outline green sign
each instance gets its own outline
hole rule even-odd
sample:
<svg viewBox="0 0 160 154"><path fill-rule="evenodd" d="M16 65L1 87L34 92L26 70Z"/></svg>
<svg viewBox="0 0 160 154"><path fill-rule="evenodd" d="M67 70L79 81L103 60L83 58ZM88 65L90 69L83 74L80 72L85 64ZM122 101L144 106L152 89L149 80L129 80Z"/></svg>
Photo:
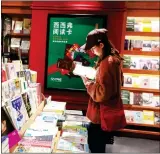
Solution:
<svg viewBox="0 0 160 154"><path fill-rule="evenodd" d="M96 17L90 16L68 16L66 17L62 16L60 17L51 17L49 18L48 41L47 62L47 69L46 88L48 89L53 88L64 89L81 90L85 90L85 87L80 77L74 76L66 75L61 72L61 70L57 69L57 60L60 58L64 59L66 53L66 49L67 45L77 44L80 46L84 44L85 43L87 34L92 30L98 27L98 28L102 28L104 23L104 17L100 16L99 17L95 16ZM95 62L98 58L96 56L92 57L88 54L80 52L75 52L74 57L80 56L86 60L89 64L90 66L94 66Z"/></svg>

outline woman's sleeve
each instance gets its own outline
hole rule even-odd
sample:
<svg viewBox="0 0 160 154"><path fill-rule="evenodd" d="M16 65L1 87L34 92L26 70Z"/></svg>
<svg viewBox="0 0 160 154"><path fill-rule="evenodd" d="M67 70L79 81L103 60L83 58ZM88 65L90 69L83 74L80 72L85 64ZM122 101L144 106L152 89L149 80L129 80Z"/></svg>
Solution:
<svg viewBox="0 0 160 154"><path fill-rule="evenodd" d="M98 73L99 82L95 82L90 84L87 86L86 85L87 91L88 93L93 100L93 101L98 102L103 102L108 100L112 95L112 86L113 88L112 82L113 84L112 79L112 73L111 75L112 67L112 61L108 61L108 59L106 59L102 61L99 67L99 75Z"/></svg>

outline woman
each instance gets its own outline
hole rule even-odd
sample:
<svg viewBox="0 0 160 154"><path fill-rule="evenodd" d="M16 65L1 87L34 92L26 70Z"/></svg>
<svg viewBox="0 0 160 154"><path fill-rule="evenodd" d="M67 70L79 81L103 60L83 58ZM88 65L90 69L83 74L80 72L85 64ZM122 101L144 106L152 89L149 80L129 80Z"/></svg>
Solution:
<svg viewBox="0 0 160 154"><path fill-rule="evenodd" d="M95 67L97 70L95 81L92 81L86 78L82 77L85 87L86 85L87 92L90 96L88 107L86 115L91 120L91 124L89 125L88 132L88 142L91 153L105 153L106 135L112 134L112 132L125 127L126 123L121 96L121 86L123 82L123 75L121 71L121 61L122 59L115 48L113 46L108 39L107 34L107 29L95 29L89 33L86 40L86 44L81 47L85 50L92 50L93 53L99 57L99 59Z"/></svg>

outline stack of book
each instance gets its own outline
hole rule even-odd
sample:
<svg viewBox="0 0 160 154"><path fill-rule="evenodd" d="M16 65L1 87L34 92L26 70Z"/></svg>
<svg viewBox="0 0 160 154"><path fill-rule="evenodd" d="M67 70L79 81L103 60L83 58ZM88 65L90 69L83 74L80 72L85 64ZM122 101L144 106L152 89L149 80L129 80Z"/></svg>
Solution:
<svg viewBox="0 0 160 154"><path fill-rule="evenodd" d="M22 139L18 142L18 146L14 152L22 152L27 153L34 152L47 153L51 153L54 147L54 143L55 139L56 136L58 131L58 127L57 127L51 123L46 121L36 121L27 129Z"/></svg>
<svg viewBox="0 0 160 154"><path fill-rule="evenodd" d="M74 153L78 152L83 153L89 153L89 150L87 142L87 128L86 128L89 121L85 116L81 116L83 115L81 111L71 110L66 110L66 116L65 114L66 120L67 121L63 122L62 130L62 134L60 138L57 147L57 151L55 152L63 152L61 153L67 152Z"/></svg>

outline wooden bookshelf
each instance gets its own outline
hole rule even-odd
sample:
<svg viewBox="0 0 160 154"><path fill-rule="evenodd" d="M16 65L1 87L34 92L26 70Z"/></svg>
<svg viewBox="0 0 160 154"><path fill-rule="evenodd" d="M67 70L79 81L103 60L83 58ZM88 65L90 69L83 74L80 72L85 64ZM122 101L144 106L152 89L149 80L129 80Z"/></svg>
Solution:
<svg viewBox="0 0 160 154"><path fill-rule="evenodd" d="M156 52L152 51L143 51L129 50L126 50L122 51L121 55L136 55L149 56L160 56L160 51L154 51Z"/></svg>
<svg viewBox="0 0 160 154"><path fill-rule="evenodd" d="M30 34L19 33L15 33L11 32L10 36L13 37L30 37Z"/></svg>
<svg viewBox="0 0 160 154"><path fill-rule="evenodd" d="M150 36L155 37L159 37L160 35L160 33L158 32L131 32L127 31L126 34L126 35L131 36L148 36L146 37Z"/></svg>
<svg viewBox="0 0 160 154"><path fill-rule="evenodd" d="M121 90L126 90L136 92L142 92L155 93L159 93L160 95L160 90L158 89L151 89L141 88L127 87L121 87Z"/></svg>
<svg viewBox="0 0 160 154"><path fill-rule="evenodd" d="M159 136L160 133L158 132L147 131L141 130L125 129L122 129L118 131L123 132L134 133L139 134L152 135Z"/></svg>
<svg viewBox="0 0 160 154"><path fill-rule="evenodd" d="M147 110L158 112L160 112L160 108L158 107L153 107L145 106L135 105L127 104L123 104L125 110L136 110L140 111Z"/></svg>
<svg viewBox="0 0 160 154"><path fill-rule="evenodd" d="M156 75L160 75L160 71L149 70L145 70L135 69L123 68L123 73L127 73L140 74L149 74Z"/></svg>
<svg viewBox="0 0 160 154"><path fill-rule="evenodd" d="M156 128L160 128L160 124L153 124L155 125L151 124L147 124L135 123L127 123L127 125L139 126L152 127Z"/></svg>

